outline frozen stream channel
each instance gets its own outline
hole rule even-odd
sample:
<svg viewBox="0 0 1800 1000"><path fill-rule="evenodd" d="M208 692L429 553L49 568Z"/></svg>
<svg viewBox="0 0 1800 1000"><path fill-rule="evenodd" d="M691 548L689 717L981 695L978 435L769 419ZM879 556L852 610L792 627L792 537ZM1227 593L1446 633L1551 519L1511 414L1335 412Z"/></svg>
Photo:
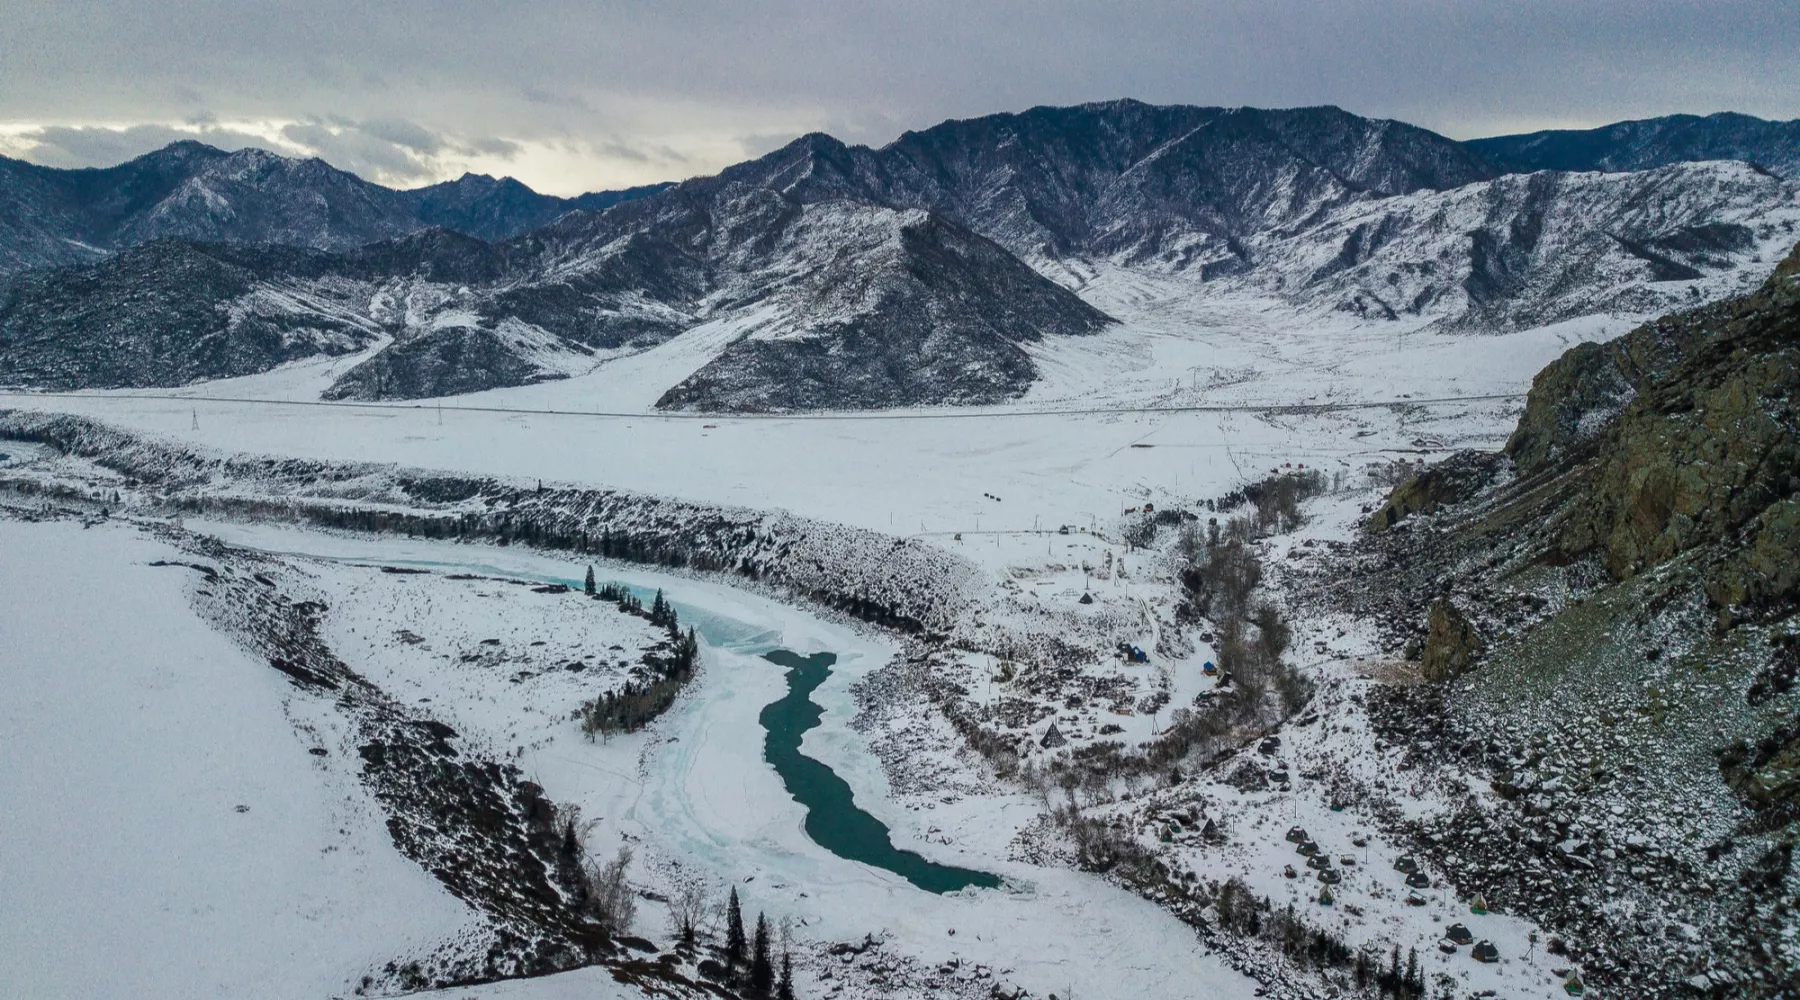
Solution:
<svg viewBox="0 0 1800 1000"><path fill-rule="evenodd" d="M793 920L799 940L838 941L885 938L888 948L929 966L954 959L981 964L1039 995L1250 998L1257 984L1204 950L1189 927L1154 905L1087 874L1011 861L1008 845L1018 831L1037 821L1039 804L1022 794L965 798L953 804L895 801L881 765L849 723L857 711L851 687L894 652L879 634L822 619L771 599L711 581L607 565L599 575L647 592L660 588L703 639L702 672L669 712L645 733L588 745L570 721L567 734L521 756L518 763L556 799L575 802L600 825L589 835L590 850L607 855L622 841L637 851L634 879L660 887L676 873L704 878L721 894L727 881L736 884L748 910ZM807 812L765 757L762 711L790 695L786 671L764 656L779 649L799 660L828 652L837 658L809 695L819 722L800 731L799 750L842 782L857 808L892 836L890 852L912 854L928 867L982 877L923 889L893 871L833 854L808 835ZM583 565L516 549L403 539L368 538L220 522L188 525L243 547L305 559L416 566L578 584ZM644 933L665 938L659 909L645 905L639 914Z"/></svg>

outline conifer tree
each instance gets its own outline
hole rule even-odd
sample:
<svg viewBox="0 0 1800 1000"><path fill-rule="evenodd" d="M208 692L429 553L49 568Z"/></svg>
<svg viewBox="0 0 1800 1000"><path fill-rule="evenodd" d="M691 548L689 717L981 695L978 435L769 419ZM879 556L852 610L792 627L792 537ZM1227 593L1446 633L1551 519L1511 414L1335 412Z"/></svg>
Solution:
<svg viewBox="0 0 1800 1000"><path fill-rule="evenodd" d="M794 1000L790 953L784 950L782 960L780 975L777 983L776 996L777 1000Z"/></svg>
<svg viewBox="0 0 1800 1000"><path fill-rule="evenodd" d="M593 566L590 565L587 569L584 586L584 590L587 595L592 596L596 595L596 578Z"/></svg>
<svg viewBox="0 0 1800 1000"><path fill-rule="evenodd" d="M727 934L725 955L727 968L734 968L744 961L746 946L746 940L739 898L734 885L729 894L727 908Z"/></svg>
<svg viewBox="0 0 1800 1000"><path fill-rule="evenodd" d="M754 947L751 971L751 985L756 992L766 995L773 985L774 977L771 955L770 926L764 913L759 912L754 937Z"/></svg>

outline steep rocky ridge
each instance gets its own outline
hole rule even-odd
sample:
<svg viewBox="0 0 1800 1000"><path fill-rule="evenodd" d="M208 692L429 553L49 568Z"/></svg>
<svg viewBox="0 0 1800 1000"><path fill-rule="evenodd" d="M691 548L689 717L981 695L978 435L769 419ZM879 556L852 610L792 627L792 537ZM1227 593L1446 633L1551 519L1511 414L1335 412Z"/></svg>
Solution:
<svg viewBox="0 0 1800 1000"><path fill-rule="evenodd" d="M1523 911L1557 933L1590 982L1644 996L1779 996L1800 977L1800 951L1781 935L1800 900L1800 875L1790 863L1800 836L1800 786L1791 779L1800 746L1800 663L1794 655L1800 584L1800 252L1797 248L1755 294L1647 324L1607 350L1575 350L1540 376L1506 455L1462 458L1446 473L1434 469L1397 488L1384 515L1344 561L1319 579L1315 598L1379 621L1395 654L1421 656L1425 685L1384 689L1371 708L1386 738L1411 749L1412 765L1486 782L1496 794L1472 797L1452 817L1418 823L1412 835L1464 892L1481 892L1492 906Z"/></svg>

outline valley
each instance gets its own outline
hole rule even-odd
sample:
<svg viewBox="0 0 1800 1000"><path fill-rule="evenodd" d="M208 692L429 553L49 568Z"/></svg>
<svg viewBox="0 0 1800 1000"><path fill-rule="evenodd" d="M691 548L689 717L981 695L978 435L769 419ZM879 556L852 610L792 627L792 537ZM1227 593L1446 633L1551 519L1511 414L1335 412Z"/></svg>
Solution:
<svg viewBox="0 0 1800 1000"><path fill-rule="evenodd" d="M371 212L358 229L232 230L222 214L171 224L180 205L259 195L203 150L150 231L80 260L27 261L0 280L0 636L1 730L25 766L7 770L0 847L1 934L26 942L0 970L43 995L766 997L741 938L764 915L764 974L787 962L792 996L866 999L1777 997L1795 982L1794 488L1794 341L1800 186L1783 170L1680 152L1716 145L1637 129L1629 156L1524 173L1562 147L1542 136L1486 146L1341 111L1160 107L1125 101L947 122L875 149L812 134L718 173L606 201L534 200L514 227L483 208L481 233L429 227L428 200L482 197L480 178L402 199L327 177ZM306 171L232 153L285 186ZM97 831L93 851L55 849L74 830ZM78 938L129 960L76 961Z"/></svg>

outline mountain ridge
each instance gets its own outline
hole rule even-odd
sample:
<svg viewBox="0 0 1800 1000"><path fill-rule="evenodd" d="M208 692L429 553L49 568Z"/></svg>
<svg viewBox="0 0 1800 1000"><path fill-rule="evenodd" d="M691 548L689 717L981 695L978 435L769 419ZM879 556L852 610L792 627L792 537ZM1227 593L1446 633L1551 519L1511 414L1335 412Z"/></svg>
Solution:
<svg viewBox="0 0 1800 1000"><path fill-rule="evenodd" d="M1153 105L1121 100L946 122L874 149L815 132L711 175L570 212L504 241L417 227L428 213L471 230L559 207L514 181L474 175L412 193L400 212L373 187L318 162L184 144L134 176L137 187L98 183L114 216L157 238L118 253L129 261L25 272L0 285L0 382L62 388L165 384L251 373L302 356L378 349L325 391L330 398L422 398L568 377L704 328L690 366L660 391L658 406L718 410L775 410L993 403L1020 396L1038 377L1028 343L1097 332L1118 320L1084 299L1067 261L1121 268L1176 282L1194 295L1266 302L1302 322L1397 323L1412 331L1505 332L1600 313L1649 314L1715 299L1759 282L1800 221L1800 185L1740 162L1682 162L1642 171L1510 174L1436 132L1325 107L1278 110ZM237 195L265 176L335 184L356 225L318 229L318 215L238 212ZM160 255L204 292L187 302L156 271ZM264 243L206 240L222 219ZM282 249L296 234L333 245L307 256ZM359 243L342 233L407 228L387 240ZM124 371L111 358L140 358L141 372Z"/></svg>
<svg viewBox="0 0 1800 1000"><path fill-rule="evenodd" d="M318 157L293 158L251 146L231 153L195 140L182 140L112 167L64 170L0 156L0 275L38 267L80 263L160 237L185 237L204 242L276 242L327 250L343 250L437 226L496 242L547 224L571 210L595 211L661 190L664 184L564 198L541 194L514 179L466 173L458 179L414 189L391 189L338 169Z"/></svg>
<svg viewBox="0 0 1800 1000"><path fill-rule="evenodd" d="M1800 119L1777 121L1734 112L1718 112L1707 115L1679 114L1617 122L1590 129L1561 129L1467 140L1463 144L1515 172L1548 169L1571 171L1599 170L1604 171L1637 170L1685 162L1718 159L1734 159L1751 162L1787 178L1800 177Z"/></svg>

